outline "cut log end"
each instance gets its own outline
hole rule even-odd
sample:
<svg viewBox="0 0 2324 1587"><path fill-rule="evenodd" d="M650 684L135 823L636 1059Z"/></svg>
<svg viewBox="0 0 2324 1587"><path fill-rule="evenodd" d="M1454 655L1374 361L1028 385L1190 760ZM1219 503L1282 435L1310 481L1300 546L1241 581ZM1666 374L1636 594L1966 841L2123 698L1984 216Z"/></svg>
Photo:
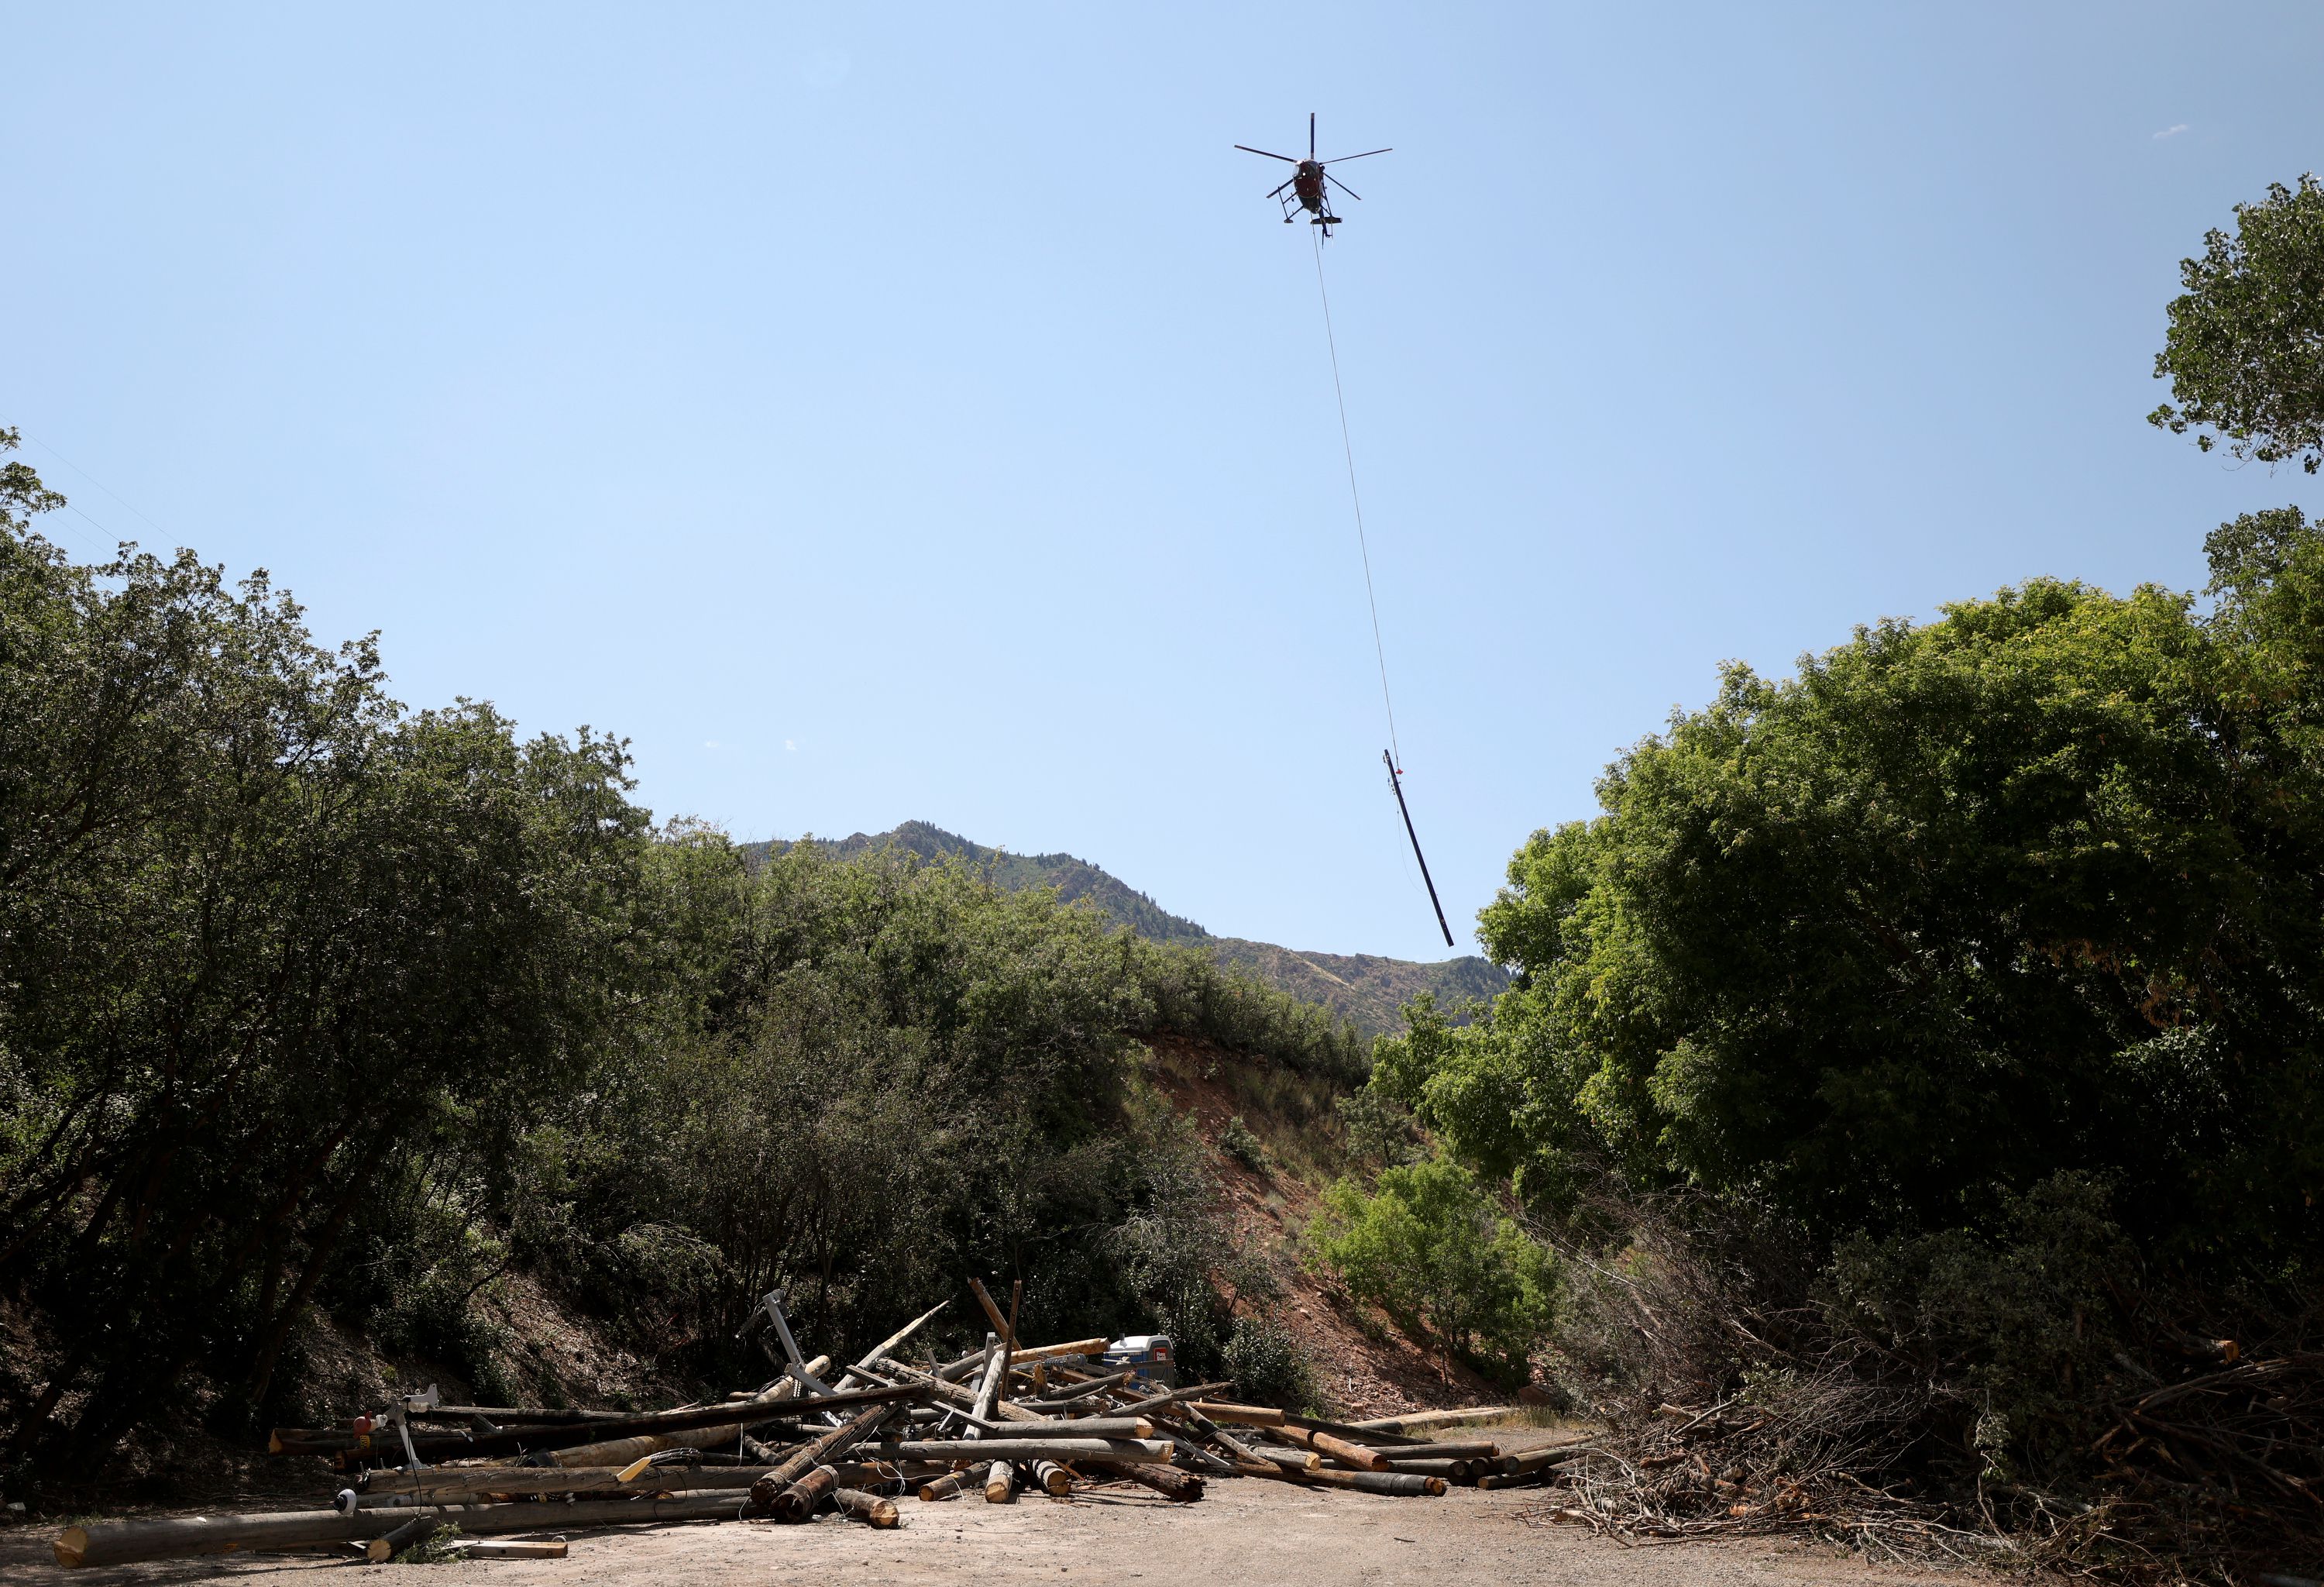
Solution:
<svg viewBox="0 0 2324 1587"><path fill-rule="evenodd" d="M1368 1472L1385 1472L1388 1468L1388 1459L1373 1449L1355 1444L1328 1434L1317 1433L1311 1435L1308 1443L1313 1450L1351 1467Z"/></svg>
<svg viewBox="0 0 2324 1587"><path fill-rule="evenodd" d="M840 1489L834 1492L833 1498L839 1509L847 1516L876 1528L892 1528L899 1525L899 1517L897 1506L890 1499L858 1490Z"/></svg>
<svg viewBox="0 0 2324 1587"><path fill-rule="evenodd" d="M773 1508L778 1519L795 1523L807 1520L812 1516L825 1496L836 1489L838 1473L830 1465L818 1465L777 1496Z"/></svg>

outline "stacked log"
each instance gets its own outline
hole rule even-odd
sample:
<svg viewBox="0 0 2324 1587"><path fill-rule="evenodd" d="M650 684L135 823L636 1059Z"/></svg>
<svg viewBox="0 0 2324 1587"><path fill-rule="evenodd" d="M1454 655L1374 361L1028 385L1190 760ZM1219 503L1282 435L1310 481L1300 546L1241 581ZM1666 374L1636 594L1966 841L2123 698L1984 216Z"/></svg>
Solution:
<svg viewBox="0 0 2324 1587"><path fill-rule="evenodd" d="M268 1448L278 1455L318 1457L356 1473L331 1509L90 1523L66 1528L52 1545L60 1565L96 1566L199 1555L347 1545L383 1560L452 1527L465 1539L647 1523L763 1519L806 1525L823 1513L880 1528L898 1525L899 1493L931 1503L980 1491L990 1503L1010 1503L1020 1490L1065 1501L1089 1484L1130 1482L1176 1504L1200 1500L1207 1478L1240 1476L1393 1498L1442 1495L1452 1483L1496 1488L1556 1480L1563 1450L1509 1456L1489 1436L1429 1438L1398 1427L1332 1423L1276 1407L1217 1398L1231 1382L1162 1388L1129 1370L1089 1371L1108 1345L1102 1337L1028 1347L1017 1336L1015 1296L1007 1314L978 1286L990 1329L983 1348L949 1361L904 1361L896 1353L941 1307L913 1320L826 1384L830 1357L803 1361L783 1326L788 1365L777 1382L706 1403L649 1411L436 1404L432 1391L337 1427L274 1429Z"/></svg>

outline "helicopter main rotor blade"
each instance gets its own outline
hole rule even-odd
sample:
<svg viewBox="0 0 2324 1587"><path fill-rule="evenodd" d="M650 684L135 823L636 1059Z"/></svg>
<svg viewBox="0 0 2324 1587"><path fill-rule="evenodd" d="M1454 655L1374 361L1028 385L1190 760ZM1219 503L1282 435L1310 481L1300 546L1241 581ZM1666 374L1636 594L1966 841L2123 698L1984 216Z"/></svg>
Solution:
<svg viewBox="0 0 2324 1587"><path fill-rule="evenodd" d="M1286 189L1292 187L1297 179L1295 177L1279 185L1277 189L1270 191L1267 196L1271 198L1279 196Z"/></svg>
<svg viewBox="0 0 2324 1587"><path fill-rule="evenodd" d="M1316 117L1314 113L1311 111L1310 123L1310 153L1308 158L1312 161L1314 157L1316 135L1315 127Z"/></svg>
<svg viewBox="0 0 2324 1587"><path fill-rule="evenodd" d="M1248 152L1295 164L1301 163L1297 159L1278 154L1244 145L1233 145L1233 147L1243 152Z"/></svg>
<svg viewBox="0 0 2324 1587"><path fill-rule="evenodd" d="M1327 165L1333 163L1343 162L1351 160L1369 157L1380 153L1393 152L1391 146L1350 156L1336 157L1333 160L1319 162Z"/></svg>
<svg viewBox="0 0 2324 1587"><path fill-rule="evenodd" d="M1360 200L1360 195L1354 192L1352 189L1348 188L1344 182L1326 171L1325 176L1327 180L1351 197Z"/></svg>

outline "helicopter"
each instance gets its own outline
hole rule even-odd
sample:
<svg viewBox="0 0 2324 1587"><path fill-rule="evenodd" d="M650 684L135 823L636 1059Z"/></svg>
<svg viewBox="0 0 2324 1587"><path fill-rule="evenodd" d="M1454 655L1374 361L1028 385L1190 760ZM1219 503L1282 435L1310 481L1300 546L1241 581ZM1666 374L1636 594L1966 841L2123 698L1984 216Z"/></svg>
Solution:
<svg viewBox="0 0 2324 1587"><path fill-rule="evenodd" d="M1315 114L1310 113L1310 154L1304 160L1239 144L1236 149L1295 164L1295 175L1268 195L1281 199L1285 224L1292 223L1296 209L1303 208L1312 213L1311 225L1323 227L1323 236L1329 238L1332 226L1344 223L1330 211L1325 184L1329 182L1351 198L1361 198L1325 169L1328 165L1393 151L1385 148L1325 161L1315 158Z"/></svg>

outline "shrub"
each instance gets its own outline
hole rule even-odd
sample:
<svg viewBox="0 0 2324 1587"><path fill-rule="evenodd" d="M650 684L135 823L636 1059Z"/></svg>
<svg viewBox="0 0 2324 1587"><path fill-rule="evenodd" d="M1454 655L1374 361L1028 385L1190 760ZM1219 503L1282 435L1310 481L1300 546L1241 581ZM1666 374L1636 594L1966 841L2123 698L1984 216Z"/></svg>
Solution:
<svg viewBox="0 0 2324 1587"><path fill-rule="evenodd" d="M1358 1160L1377 1162L1388 1167L1400 1167L1419 1160L1425 1153L1411 1111L1377 1087L1368 1086L1336 1099L1335 1105L1350 1155Z"/></svg>
<svg viewBox="0 0 2324 1587"><path fill-rule="evenodd" d="M1330 1188L1310 1238L1313 1262L1337 1274L1357 1298L1377 1304L1405 1329L1502 1379L1526 1377L1526 1360L1553 1319L1557 1278L1554 1259L1503 1214L1469 1169L1440 1159L1383 1171L1372 1195L1344 1179Z"/></svg>
<svg viewBox="0 0 2324 1587"><path fill-rule="evenodd" d="M1229 1119L1220 1136L1220 1147L1224 1153L1254 1172L1267 1172L1270 1160L1262 1143L1249 1128L1241 1116L1237 1113Z"/></svg>
<svg viewBox="0 0 2324 1587"><path fill-rule="evenodd" d="M1300 1001L1238 967L1222 966L1200 947L1145 942L1124 934L1125 951L1134 958L1140 988L1153 1008L1145 1029L1207 1038L1225 1047L1341 1084L1360 1084L1369 1069L1369 1046L1353 1027L1322 1006Z"/></svg>
<svg viewBox="0 0 2324 1587"><path fill-rule="evenodd" d="M1313 1363L1306 1350L1286 1326L1271 1317L1244 1316L1237 1319L1222 1353L1221 1370L1237 1385L1236 1391L1244 1400L1300 1411L1311 1410L1317 1399Z"/></svg>
<svg viewBox="0 0 2324 1587"><path fill-rule="evenodd" d="M1841 1241L1818 1290L1825 1319L1841 1339L1861 1339L1909 1363L1917 1376L1943 1385L1962 1408L1953 1419L1969 1430L1953 1446L1977 1450L1986 1476L2016 1477L2020 1462L2047 1481L2064 1477L2091 1436L2092 1391L2107 1378L2126 1376L2119 1362L2127 1359L2108 1287L2135 1272L2135 1257L2111 1217L2105 1187L2084 1175L2057 1175L2011 1204L2006 1224L1994 1238L1959 1230L1882 1240L1860 1234Z"/></svg>

